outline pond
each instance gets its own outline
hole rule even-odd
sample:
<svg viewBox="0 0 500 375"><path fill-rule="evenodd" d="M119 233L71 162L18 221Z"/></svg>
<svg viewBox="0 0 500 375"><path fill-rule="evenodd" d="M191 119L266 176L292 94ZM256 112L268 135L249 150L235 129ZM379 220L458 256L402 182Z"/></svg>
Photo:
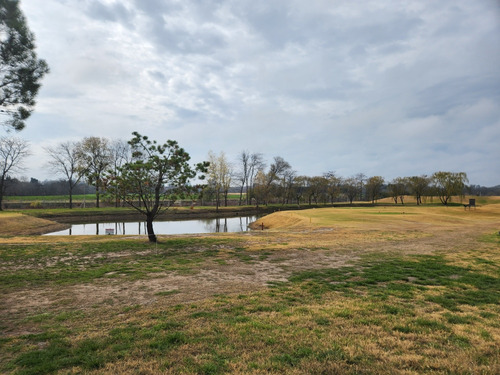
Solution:
<svg viewBox="0 0 500 375"><path fill-rule="evenodd" d="M169 234L193 234L206 233L229 232L240 232L249 231L248 225L252 222L257 220L259 216L246 216L226 218L219 218L188 220L164 221L154 221L154 230L156 235ZM70 229L49 233L46 235L105 235L109 234L124 235L142 235L147 234L146 227L146 222L116 222L73 224Z"/></svg>

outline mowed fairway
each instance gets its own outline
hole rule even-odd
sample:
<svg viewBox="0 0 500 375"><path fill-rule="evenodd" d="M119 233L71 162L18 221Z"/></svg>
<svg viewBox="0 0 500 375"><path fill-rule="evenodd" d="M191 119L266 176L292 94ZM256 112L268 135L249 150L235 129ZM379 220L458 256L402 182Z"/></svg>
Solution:
<svg viewBox="0 0 500 375"><path fill-rule="evenodd" d="M54 237L1 235L0 240L0 372L18 374L84 373L91 374L437 374L500 374L500 200L492 199L469 211L460 206L380 206L365 208L333 208L277 212L258 221L254 227L266 229L248 233L161 237L158 245L150 245L144 237ZM10 223L6 214L0 214L0 223Z"/></svg>

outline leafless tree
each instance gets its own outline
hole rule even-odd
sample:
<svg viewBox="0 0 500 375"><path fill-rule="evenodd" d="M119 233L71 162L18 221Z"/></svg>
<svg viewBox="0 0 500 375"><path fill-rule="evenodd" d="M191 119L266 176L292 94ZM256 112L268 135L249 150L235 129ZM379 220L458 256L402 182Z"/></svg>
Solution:
<svg viewBox="0 0 500 375"><path fill-rule="evenodd" d="M227 206L227 198L233 173L231 164L228 161L223 151L217 156L211 150L208 155L208 160L209 164L207 172L208 182L208 187L214 192L216 203L216 210L218 211L221 202L221 198L224 197L225 206Z"/></svg>
<svg viewBox="0 0 500 375"><path fill-rule="evenodd" d="M384 178L380 176L374 176L369 178L368 178L365 185L368 198L374 203L379 198L384 182Z"/></svg>
<svg viewBox="0 0 500 375"><path fill-rule="evenodd" d="M123 140L113 140L110 145L109 150L110 148L111 166L110 176L117 176L122 166L130 162L132 157L131 152L130 146L128 142ZM115 195L115 207L118 207L120 204L120 200L119 195Z"/></svg>
<svg viewBox="0 0 500 375"><path fill-rule="evenodd" d="M398 177L394 179L393 178L392 182L388 184L388 189L396 205L398 202L398 197L400 200L401 204L404 204L404 197L407 193L408 187L408 178Z"/></svg>
<svg viewBox="0 0 500 375"><path fill-rule="evenodd" d="M265 179L264 186L260 187L265 190L262 195L264 198L264 202L267 206L269 200L272 187L273 183L278 182L284 180L287 173L291 172L291 168L290 164L281 157L278 156L274 157L274 162L270 165L269 170L265 175Z"/></svg>
<svg viewBox="0 0 500 375"><path fill-rule="evenodd" d="M327 194L330 200L330 203L333 203L337 199L341 192L342 178L337 176L335 172L333 171L329 171L323 175L327 182Z"/></svg>
<svg viewBox="0 0 500 375"><path fill-rule="evenodd" d="M362 201L363 199L363 195L365 182L367 178L367 176L363 173L358 173L355 177L356 181L358 185L359 200Z"/></svg>
<svg viewBox="0 0 500 375"><path fill-rule="evenodd" d="M351 178L344 179L344 181L342 187L343 192L347 197L351 205L352 205L354 198L358 195L359 189L359 183L358 179L354 177L349 177Z"/></svg>
<svg viewBox="0 0 500 375"><path fill-rule="evenodd" d="M79 167L87 179L88 183L96 188L96 207L100 207L100 193L104 186L103 179L105 173L112 163L112 157L108 139L97 137L87 137L78 143L78 153Z"/></svg>
<svg viewBox="0 0 500 375"><path fill-rule="evenodd" d="M0 210L2 210L2 202L7 186L6 181L9 174L22 169L22 165L23 159L29 155L29 144L23 139L12 137L0 137Z"/></svg>
<svg viewBox="0 0 500 375"><path fill-rule="evenodd" d="M75 187L79 182L83 176L82 169L79 168L78 157L78 143L74 142L64 142L54 147L49 147L44 150L50 155L49 167L54 173L63 175L67 183L69 198L69 205L70 209L73 208L73 191Z"/></svg>
<svg viewBox="0 0 500 375"><path fill-rule="evenodd" d="M306 193L308 186L308 181L309 177L305 176L298 176L294 178L293 186L292 191L293 189L293 195L297 201L297 204L300 208L300 203L302 199L302 198Z"/></svg>
<svg viewBox="0 0 500 375"><path fill-rule="evenodd" d="M243 192L247 183L249 177L250 159L250 154L247 150L243 150L238 157L238 162L240 162L240 169L236 174L236 178L240 184L240 188L239 205L242 205L243 196Z"/></svg>
<svg viewBox="0 0 500 375"><path fill-rule="evenodd" d="M422 197L427 193L429 189L430 179L427 175L423 175L419 176L413 176L408 178L409 188L412 194L415 196L417 204L418 205L422 204Z"/></svg>
<svg viewBox="0 0 500 375"><path fill-rule="evenodd" d="M250 155L250 158L246 183L246 196L247 204L250 204L257 174L265 169L266 165L264 161L262 153L254 153Z"/></svg>

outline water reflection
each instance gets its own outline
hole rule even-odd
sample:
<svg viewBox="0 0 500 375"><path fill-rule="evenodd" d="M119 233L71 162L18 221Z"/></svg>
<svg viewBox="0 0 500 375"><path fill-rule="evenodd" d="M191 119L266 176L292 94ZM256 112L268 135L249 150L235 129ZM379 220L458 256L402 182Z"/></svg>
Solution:
<svg viewBox="0 0 500 375"><path fill-rule="evenodd" d="M206 233L229 232L241 232L248 231L248 225L258 219L256 215L238 217L174 221L154 221L154 227L155 233L159 235L164 234L187 234ZM69 229L51 233L47 235L104 235L108 234L127 235L140 235L147 234L146 226L146 222L108 222L108 223L74 224Z"/></svg>

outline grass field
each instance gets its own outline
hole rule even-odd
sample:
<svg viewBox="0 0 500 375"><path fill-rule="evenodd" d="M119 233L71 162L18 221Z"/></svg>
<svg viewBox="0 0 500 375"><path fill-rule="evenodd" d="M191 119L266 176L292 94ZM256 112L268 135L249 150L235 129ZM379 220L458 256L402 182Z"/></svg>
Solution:
<svg viewBox="0 0 500 375"><path fill-rule="evenodd" d="M500 200L490 200L469 211L459 207L414 207L329 208L275 213L260 219L266 229L249 233L161 237L159 245L150 245L144 237L53 237L14 235L0 237L0 372L8 374L86 373L91 374L305 374L500 374ZM0 226L10 224L12 233L26 225L23 215L0 213Z"/></svg>

